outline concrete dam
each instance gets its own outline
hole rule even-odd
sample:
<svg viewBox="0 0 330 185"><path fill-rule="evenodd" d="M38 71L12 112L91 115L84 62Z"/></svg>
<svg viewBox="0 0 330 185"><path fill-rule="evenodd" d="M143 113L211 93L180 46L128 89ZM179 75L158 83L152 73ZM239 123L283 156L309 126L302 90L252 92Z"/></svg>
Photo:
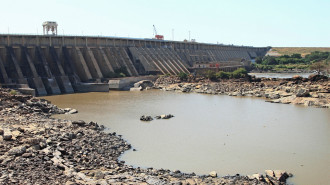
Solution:
<svg viewBox="0 0 330 185"><path fill-rule="evenodd" d="M78 92L93 91L98 89L88 88L88 84L107 84L108 80L113 78L116 73L123 72L128 76L135 77L149 75L169 74L174 75L181 73L179 72L189 73L202 68L234 69L240 67L244 67L246 63L243 61L251 61L260 56L264 56L270 47L253 47L211 44L192 42L169 41L165 40L125 38L113 37L73 36L41 35L22 35L0 34L0 85L3 87L17 88L23 91L26 89L33 89L38 96Z"/></svg>

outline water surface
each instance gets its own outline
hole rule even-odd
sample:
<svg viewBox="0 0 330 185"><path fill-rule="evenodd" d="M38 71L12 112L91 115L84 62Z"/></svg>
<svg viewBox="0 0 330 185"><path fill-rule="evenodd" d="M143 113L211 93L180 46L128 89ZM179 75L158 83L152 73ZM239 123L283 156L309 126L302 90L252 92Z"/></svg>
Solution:
<svg viewBox="0 0 330 185"><path fill-rule="evenodd" d="M290 105L265 103L263 99L247 97L243 98L218 95L187 94L154 90L140 92L126 92L112 91L108 93L91 93L50 96L45 98L62 108L69 107L78 109L80 113L73 115L60 115L56 117L76 120L95 121L122 135L137 151L128 151L120 158L128 164L133 166L161 168L174 170L178 169L184 172L194 172L198 174L207 174L214 169L220 175L234 174L238 173L244 175L256 173L262 173L267 169L283 169L296 175L289 181L298 184L330 184L330 110ZM138 119L142 115L149 115L153 116L172 113L175 117L168 120L154 120L150 122L143 122Z"/></svg>

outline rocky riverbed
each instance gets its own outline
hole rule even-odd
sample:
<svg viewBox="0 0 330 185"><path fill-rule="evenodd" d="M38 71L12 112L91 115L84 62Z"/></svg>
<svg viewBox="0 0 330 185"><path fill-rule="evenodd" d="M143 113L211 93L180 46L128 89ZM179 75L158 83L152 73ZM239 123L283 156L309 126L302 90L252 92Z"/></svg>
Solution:
<svg viewBox="0 0 330 185"><path fill-rule="evenodd" d="M70 111L70 109L61 109L45 100L25 95L18 95L11 93L9 89L0 89L0 184L112 184L286 184L285 181L291 175L284 171L278 170L266 170L264 174L254 174L247 176L236 175L219 177L215 171L203 176L198 176L193 173L189 174L181 172L178 170L172 171L164 169L157 169L149 168L145 169L126 165L124 161L119 161L119 156L127 150L131 149L131 145L124 140L121 136L108 130L104 131L104 127L94 122L74 121L57 119L49 117L53 114L65 113Z"/></svg>
<svg viewBox="0 0 330 185"><path fill-rule="evenodd" d="M246 80L247 79L228 80L224 80L217 82L213 82L204 78L196 79L188 79L188 81L182 81L177 77L172 76L168 77L163 76L156 80L154 87L160 89L167 91L190 92L210 94L216 94L234 96L245 96L262 97L267 98L267 102L275 103L292 104L317 107L322 108L330 108L330 83L328 78L321 76L314 75L309 78L303 78L298 76L288 79L272 79L266 78Z"/></svg>

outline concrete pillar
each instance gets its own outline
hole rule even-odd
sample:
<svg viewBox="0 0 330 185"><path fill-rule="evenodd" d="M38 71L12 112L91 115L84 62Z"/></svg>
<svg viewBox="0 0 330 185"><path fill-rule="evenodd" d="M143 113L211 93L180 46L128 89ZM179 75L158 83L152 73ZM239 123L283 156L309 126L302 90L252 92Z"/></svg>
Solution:
<svg viewBox="0 0 330 185"><path fill-rule="evenodd" d="M10 82L10 81L7 74L4 64L0 56L0 68L2 76L4 80L4 83L9 84Z"/></svg>
<svg viewBox="0 0 330 185"><path fill-rule="evenodd" d="M36 92L38 96L42 96L47 95L47 93L44 85L41 78L40 77L37 72L34 64L26 48L23 48L23 52L24 52L26 58L32 73L33 77L32 79L35 87Z"/></svg>
<svg viewBox="0 0 330 185"><path fill-rule="evenodd" d="M90 58L92 63L91 63L93 66L96 72L96 74L95 74L97 78L103 78L103 75L102 74L99 66L91 49L89 48L91 47L87 47L87 54L89 55L89 59Z"/></svg>
<svg viewBox="0 0 330 185"><path fill-rule="evenodd" d="M99 47L99 50L105 63L105 64L107 67L109 71L114 72L113 67L112 67L108 58L103 49L104 48Z"/></svg>
<svg viewBox="0 0 330 185"><path fill-rule="evenodd" d="M40 60L44 68L44 70L47 76L46 79L47 77L48 84L46 85L48 90L50 93L51 94L61 94L61 92L58 84L55 78L51 72L51 71L44 55L40 50L40 47L36 47L37 53L39 54Z"/></svg>
<svg viewBox="0 0 330 185"><path fill-rule="evenodd" d="M82 80L87 81L92 79L92 76L89 70L85 60L81 52L80 48L76 47L75 46L76 57L77 55L77 60L75 60L75 65L78 71L79 76Z"/></svg>
<svg viewBox="0 0 330 185"><path fill-rule="evenodd" d="M18 76L18 80L17 78L19 84L28 84L28 82L26 78L25 78L23 74L20 66L16 58L12 48L8 48L10 55L11 58L15 67L17 76Z"/></svg>

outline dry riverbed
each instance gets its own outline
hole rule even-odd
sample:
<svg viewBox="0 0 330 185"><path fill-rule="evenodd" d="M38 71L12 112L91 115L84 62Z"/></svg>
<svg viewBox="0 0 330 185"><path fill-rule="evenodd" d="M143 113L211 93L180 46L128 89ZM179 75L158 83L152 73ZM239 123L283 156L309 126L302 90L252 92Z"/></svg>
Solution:
<svg viewBox="0 0 330 185"><path fill-rule="evenodd" d="M298 76L288 79L270 79L266 78L258 79L253 79L250 81L242 79L240 80L225 80L218 82L212 82L208 80L202 79L188 80L190 82L182 81L177 77L159 77L155 83L155 88L161 89L166 91L191 92L209 94L220 94L232 96L245 96L262 97L267 98L267 102L275 103L292 104L317 107L322 108L330 108L330 85L329 81L326 77L318 76L312 76L309 78L304 78Z"/></svg>
<svg viewBox="0 0 330 185"><path fill-rule="evenodd" d="M277 170L266 170L264 174L253 174L246 176L237 175L221 177L217 177L216 172L201 176L183 173L178 170L172 171L164 169L155 169L151 168L145 169L126 165L125 162L118 159L121 154L127 150L131 149L131 145L121 138L122 136L108 130L104 132L104 127L94 122L74 121L51 118L51 114L57 114L72 111L69 109L61 109L45 100L25 95L11 95L9 89L0 89L0 179L0 184L284 184L289 175L285 171ZM199 88L195 85L189 85L196 89L202 89L207 86L202 84Z"/></svg>

